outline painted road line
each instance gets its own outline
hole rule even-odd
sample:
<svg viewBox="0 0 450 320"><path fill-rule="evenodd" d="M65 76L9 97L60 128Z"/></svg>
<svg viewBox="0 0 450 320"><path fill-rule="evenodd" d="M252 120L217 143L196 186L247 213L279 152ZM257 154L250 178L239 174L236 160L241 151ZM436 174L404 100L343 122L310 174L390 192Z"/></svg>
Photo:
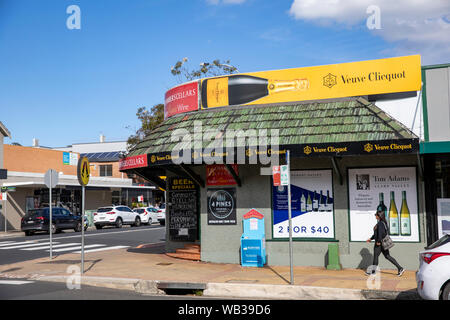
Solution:
<svg viewBox="0 0 450 320"><path fill-rule="evenodd" d="M27 248L21 249L19 250L28 251L33 251L46 249L50 249L50 245L48 245L44 246L31 248ZM69 243L67 244L55 244L51 247L54 248L64 247L71 246L76 246L80 244L78 243Z"/></svg>
<svg viewBox="0 0 450 320"><path fill-rule="evenodd" d="M31 247L35 247L39 246L48 245L51 243L49 242L45 242L41 243L34 243L26 244L16 245L8 247L4 247L0 248L0 250L15 249L26 248ZM51 242L54 244L58 244L60 242Z"/></svg>
<svg viewBox="0 0 450 320"><path fill-rule="evenodd" d="M20 285L34 283L34 281L27 281L11 280L0 280L0 284L18 285Z"/></svg>
<svg viewBox="0 0 450 320"><path fill-rule="evenodd" d="M158 230L165 229L165 227L159 227L157 228L151 228L139 229L123 231L122 231L102 232L90 234L91 233L85 233L85 237L101 236L105 236L115 234L121 233L138 232L154 230ZM59 239L80 238L81 238L81 233L80 235L70 236L56 236L52 239L58 240Z"/></svg>
<svg viewBox="0 0 450 320"><path fill-rule="evenodd" d="M0 247L2 247L16 245L28 243L37 243L34 241L29 241L21 242L11 241L7 241L10 243L5 242L1 242L0 245Z"/></svg>
<svg viewBox="0 0 450 320"><path fill-rule="evenodd" d="M66 251L79 250L81 249L81 245L77 245L79 246L69 248L57 249L53 250L53 252L61 252ZM85 245L84 248L89 248L98 247L107 246L103 244L94 244L92 245ZM45 250L49 252L51 250Z"/></svg>
<svg viewBox="0 0 450 320"><path fill-rule="evenodd" d="M109 247L96 249L86 250L84 251L85 253L94 252L110 250L115 250L120 249L127 248L130 246L112 246L114 247ZM73 252L76 253L81 253L81 251L76 251L78 252Z"/></svg>

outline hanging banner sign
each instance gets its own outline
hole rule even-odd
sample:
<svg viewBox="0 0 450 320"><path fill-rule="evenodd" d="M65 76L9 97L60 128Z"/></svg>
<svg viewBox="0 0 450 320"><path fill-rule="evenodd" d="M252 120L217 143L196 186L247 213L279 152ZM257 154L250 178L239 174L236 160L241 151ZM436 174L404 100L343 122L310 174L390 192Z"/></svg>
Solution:
<svg viewBox="0 0 450 320"><path fill-rule="evenodd" d="M136 168L145 167L148 165L147 162L147 154L143 154L145 155L140 155L129 157L122 159L120 159L119 164L119 171L131 169Z"/></svg>

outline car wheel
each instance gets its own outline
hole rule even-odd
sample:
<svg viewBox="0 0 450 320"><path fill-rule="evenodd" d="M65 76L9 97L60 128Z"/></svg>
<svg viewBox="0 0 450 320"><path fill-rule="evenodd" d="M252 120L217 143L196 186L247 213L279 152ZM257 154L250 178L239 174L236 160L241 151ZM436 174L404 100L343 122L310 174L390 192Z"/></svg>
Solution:
<svg viewBox="0 0 450 320"><path fill-rule="evenodd" d="M29 231L25 231L25 236L31 236L35 233L32 231L27 230Z"/></svg>
<svg viewBox="0 0 450 320"><path fill-rule="evenodd" d="M102 226L100 225L95 225L96 229L98 230L102 229Z"/></svg>
<svg viewBox="0 0 450 320"><path fill-rule="evenodd" d="M450 282L448 282L444 288L442 294L442 299L445 300L450 300Z"/></svg>
<svg viewBox="0 0 450 320"><path fill-rule="evenodd" d="M78 222L75 227L74 230L76 232L81 232L82 231L81 227L81 223L79 222Z"/></svg>
<svg viewBox="0 0 450 320"><path fill-rule="evenodd" d="M148 223L146 224L151 225L153 223L152 218L149 218Z"/></svg>
<svg viewBox="0 0 450 320"><path fill-rule="evenodd" d="M135 227L139 227L141 225L141 221L139 217L136 217L134 225Z"/></svg>
<svg viewBox="0 0 450 320"><path fill-rule="evenodd" d="M122 220L119 216L119 218L117 218L116 223L116 227L118 228L122 228L123 224Z"/></svg>

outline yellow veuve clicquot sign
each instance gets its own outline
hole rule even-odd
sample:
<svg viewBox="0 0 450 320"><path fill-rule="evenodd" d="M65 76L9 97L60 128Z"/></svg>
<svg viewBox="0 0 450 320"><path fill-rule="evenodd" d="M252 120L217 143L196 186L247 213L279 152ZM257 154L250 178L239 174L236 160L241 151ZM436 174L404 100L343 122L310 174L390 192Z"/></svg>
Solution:
<svg viewBox="0 0 450 320"><path fill-rule="evenodd" d="M85 186L89 183L90 173L90 169L89 162L87 157L80 157L77 168L77 175L80 185Z"/></svg>
<svg viewBox="0 0 450 320"><path fill-rule="evenodd" d="M202 79L201 84L202 109L234 105L249 105L338 98L415 91L419 91L421 87L421 70L420 55L414 55L400 57L309 67L257 72Z"/></svg>

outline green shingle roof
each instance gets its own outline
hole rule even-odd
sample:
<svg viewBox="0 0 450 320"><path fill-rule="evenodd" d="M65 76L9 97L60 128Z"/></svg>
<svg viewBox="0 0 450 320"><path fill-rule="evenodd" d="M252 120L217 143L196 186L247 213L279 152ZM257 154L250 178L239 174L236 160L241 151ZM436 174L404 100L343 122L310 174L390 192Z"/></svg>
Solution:
<svg viewBox="0 0 450 320"><path fill-rule="evenodd" d="M322 143L373 141L400 139L417 139L418 137L402 124L388 115L375 105L361 98L354 98L330 102L319 102L278 105L227 107L200 111L173 116L162 123L148 136L130 151L129 156L166 152L171 152L175 146L180 147L180 139L171 142L171 136L183 137L189 133L194 140L194 124L198 131L201 127L203 140L194 141L194 149L210 146L215 137L225 135L226 130L246 130L253 129L258 130L267 129L269 134L271 129L279 129L279 145L292 145ZM254 145L253 141L246 141L245 145ZM209 139L204 138L209 134ZM226 138L224 142L226 148Z"/></svg>

